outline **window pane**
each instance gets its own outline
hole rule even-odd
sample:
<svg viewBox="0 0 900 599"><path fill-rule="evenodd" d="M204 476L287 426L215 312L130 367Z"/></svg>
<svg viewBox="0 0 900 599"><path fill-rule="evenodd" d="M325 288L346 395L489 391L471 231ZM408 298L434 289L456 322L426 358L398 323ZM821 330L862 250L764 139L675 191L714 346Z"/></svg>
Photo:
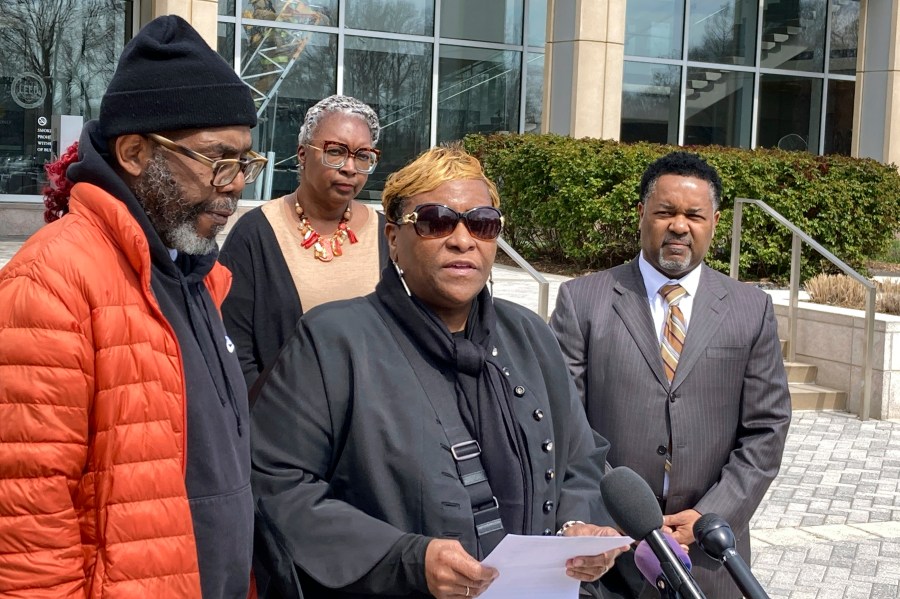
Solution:
<svg viewBox="0 0 900 599"><path fill-rule="evenodd" d="M523 12L523 0L454 0L442 2L441 10L440 37L513 44L522 44Z"/></svg>
<svg viewBox="0 0 900 599"><path fill-rule="evenodd" d="M832 15L830 56L829 69L831 73L855 75L857 58L860 2L856 0L832 0Z"/></svg>
<svg viewBox="0 0 900 599"><path fill-rule="evenodd" d="M438 142L461 139L468 133L488 133L502 131L518 131L520 92L520 67L521 53L512 51L502 51L442 45L440 49L439 73L438 126Z"/></svg>
<svg viewBox="0 0 900 599"><path fill-rule="evenodd" d="M842 81L830 80L828 84L828 93L826 113L824 154L840 154L849 156L851 152L852 128L855 87L855 81Z"/></svg>
<svg viewBox="0 0 900 599"><path fill-rule="evenodd" d="M688 92L685 105L685 126L684 145L719 145L749 148L751 141L751 119L753 88L753 73L729 72L710 69L688 68Z"/></svg>
<svg viewBox="0 0 900 599"><path fill-rule="evenodd" d="M823 72L824 66L825 27L826 0L767 0L764 11L763 35L761 45L761 66L769 68L777 68L815 72Z"/></svg>
<svg viewBox="0 0 900 599"><path fill-rule="evenodd" d="M235 11L235 0L218 0L218 14L225 16L236 16Z"/></svg>
<svg viewBox="0 0 900 599"><path fill-rule="evenodd" d="M37 0L0 1L0 194L38 195L46 181L42 165L51 161L77 139L83 122L98 116L101 98L111 79L126 39L130 34L131 2L109 1L102 5L85 0L72 0L62 3L48 3ZM59 120L59 139L51 139L55 120Z"/></svg>
<svg viewBox="0 0 900 599"><path fill-rule="evenodd" d="M534 46L545 46L547 22L547 0L531 0L529 4L529 26L527 44Z"/></svg>
<svg viewBox="0 0 900 599"><path fill-rule="evenodd" d="M286 23L331 26L338 26L338 6L339 0L316 0L312 2L306 2L299 0L243 0L242 10L243 18L274 21Z"/></svg>
<svg viewBox="0 0 900 599"><path fill-rule="evenodd" d="M288 193L296 187L296 158L297 136L307 109L320 100L336 92L337 36L333 35L275 28L247 26L243 28L241 77L253 88L258 107L266 104L254 134L256 149L262 153L275 151L275 166L272 190L273 198ZM255 185L244 189L244 197L254 198L256 194ZM278 83L282 73L285 77Z"/></svg>
<svg viewBox="0 0 900 599"><path fill-rule="evenodd" d="M628 0L626 10L625 55L634 56L680 59L682 55L684 0Z"/></svg>
<svg viewBox="0 0 900 599"><path fill-rule="evenodd" d="M383 188L386 177L429 147L431 103L432 44L388 40L348 36L345 41L344 72L344 93L369 104L378 114L382 130L378 146L382 149L382 157L375 172L370 176L361 197L378 198L377 193L370 196L365 190L380 192Z"/></svg>
<svg viewBox="0 0 900 599"><path fill-rule="evenodd" d="M818 152L820 125L822 80L797 77L763 74L760 80L757 147L776 147L787 150Z"/></svg>
<svg viewBox="0 0 900 599"><path fill-rule="evenodd" d="M434 11L434 0L380 0L376 2L369 0L347 0L345 22L346 26L350 28L417 35L433 35Z"/></svg>
<svg viewBox="0 0 900 599"><path fill-rule="evenodd" d="M234 67L234 61L235 25L228 23L218 23L217 28L217 51L226 61L230 66Z"/></svg>
<svg viewBox="0 0 900 599"><path fill-rule="evenodd" d="M678 144L678 129L681 68L676 66L655 65L625 61L624 66L622 109L621 141L626 142L645 141L672 144Z"/></svg>
<svg viewBox="0 0 900 599"><path fill-rule="evenodd" d="M542 106L544 86L544 53L528 53L526 75L527 79L524 133L540 133L542 118Z"/></svg>
<svg viewBox="0 0 900 599"><path fill-rule="evenodd" d="M754 65L757 16L757 0L691 0L690 11L689 44L689 60L748 66Z"/></svg>

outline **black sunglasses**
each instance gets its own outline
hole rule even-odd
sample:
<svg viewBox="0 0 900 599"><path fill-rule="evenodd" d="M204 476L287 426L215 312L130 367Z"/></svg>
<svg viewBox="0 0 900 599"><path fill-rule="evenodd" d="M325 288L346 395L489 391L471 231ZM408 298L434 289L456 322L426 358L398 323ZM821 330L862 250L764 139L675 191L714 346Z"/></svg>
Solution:
<svg viewBox="0 0 900 599"><path fill-rule="evenodd" d="M501 211L495 207L483 206L474 208L462 213L442 204L430 203L416 206L412 212L405 215L395 225L413 224L417 234L424 238L442 238L451 235L461 220L465 223L466 228L472 236L480 240L487 241L495 240L500 234L504 221Z"/></svg>

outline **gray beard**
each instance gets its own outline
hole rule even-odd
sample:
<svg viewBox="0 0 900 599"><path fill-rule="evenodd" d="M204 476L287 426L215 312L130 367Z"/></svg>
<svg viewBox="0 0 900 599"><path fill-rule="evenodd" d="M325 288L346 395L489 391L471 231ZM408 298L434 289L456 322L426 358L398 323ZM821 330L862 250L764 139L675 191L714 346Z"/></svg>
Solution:
<svg viewBox="0 0 900 599"><path fill-rule="evenodd" d="M663 257L663 250L661 247L658 258L659 265L664 271L671 272L682 272L689 267L692 257L692 250L689 250L688 254L681 260L667 259Z"/></svg>
<svg viewBox="0 0 900 599"><path fill-rule="evenodd" d="M153 154L144 171L132 186L132 190L164 244L169 248L191 255L204 255L217 250L216 236L223 230L223 225L216 225L211 229L209 238L197 233L197 220L202 213L208 210L226 208L235 211L238 198L231 195L217 202L203 202L192 204L185 201L183 188L175 179L161 151L155 148Z"/></svg>

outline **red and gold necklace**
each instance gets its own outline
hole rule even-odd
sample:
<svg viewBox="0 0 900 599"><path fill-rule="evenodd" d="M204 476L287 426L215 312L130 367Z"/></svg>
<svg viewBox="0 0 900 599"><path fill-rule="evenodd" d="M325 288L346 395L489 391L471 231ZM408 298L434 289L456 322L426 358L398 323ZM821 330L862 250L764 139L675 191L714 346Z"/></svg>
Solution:
<svg viewBox="0 0 900 599"><path fill-rule="evenodd" d="M347 225L352 215L349 203L344 212L337 228L330 238L323 238L311 225L299 201L295 199L294 206L300 222L297 227L303 238L301 244L304 249L314 248L314 258L324 262L331 262L335 256L342 256L342 245L345 240L349 240L351 244L355 244L358 240L355 234Z"/></svg>

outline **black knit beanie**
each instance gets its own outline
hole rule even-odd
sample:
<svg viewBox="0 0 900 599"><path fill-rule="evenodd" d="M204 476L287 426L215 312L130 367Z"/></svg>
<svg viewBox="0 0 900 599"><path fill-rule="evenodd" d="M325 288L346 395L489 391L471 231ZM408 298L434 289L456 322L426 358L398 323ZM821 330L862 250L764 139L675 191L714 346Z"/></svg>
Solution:
<svg viewBox="0 0 900 599"><path fill-rule="evenodd" d="M243 83L235 72L200 36L186 21L179 17L170 15L157 18L150 22L125 46L116 70L101 102L99 121L103 136L108 139L121 135L243 125L253 127L257 124L256 109L249 87Z"/></svg>

